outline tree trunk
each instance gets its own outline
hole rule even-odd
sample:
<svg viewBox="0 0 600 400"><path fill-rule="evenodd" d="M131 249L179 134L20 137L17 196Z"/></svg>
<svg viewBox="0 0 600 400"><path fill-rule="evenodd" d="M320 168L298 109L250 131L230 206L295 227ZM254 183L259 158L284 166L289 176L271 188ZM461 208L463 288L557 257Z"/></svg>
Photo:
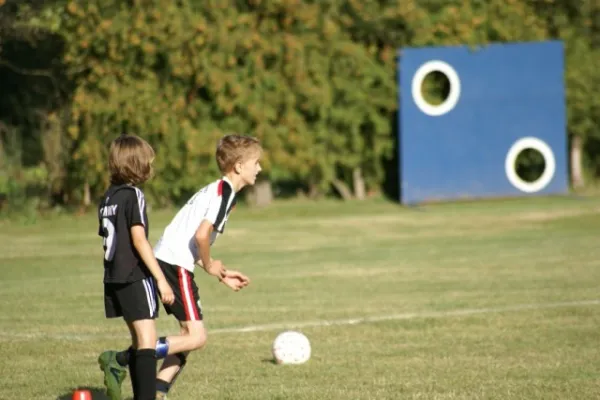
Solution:
<svg viewBox="0 0 600 400"><path fill-rule="evenodd" d="M264 207L270 205L273 199L273 193L270 180L260 180L253 186L249 188L247 198L250 205L258 207Z"/></svg>
<svg viewBox="0 0 600 400"><path fill-rule="evenodd" d="M353 171L353 178L354 196L359 200L364 200L366 197L366 187L365 182L362 175L362 171L360 167L356 167Z"/></svg>
<svg viewBox="0 0 600 400"><path fill-rule="evenodd" d="M571 178L572 184L574 188L580 188L585 185L585 181L583 173L582 159L583 151L583 139L579 136L573 136L571 143L570 155L571 163Z"/></svg>
<svg viewBox="0 0 600 400"><path fill-rule="evenodd" d="M83 206L87 208L88 207L90 206L91 202L91 195L90 186L88 182L87 181L84 183L83 192Z"/></svg>
<svg viewBox="0 0 600 400"><path fill-rule="evenodd" d="M49 181L48 186L50 196L56 198L63 189L63 180L66 174L64 162L64 133L62 120L60 116L56 114L50 115L42 115L41 120L42 120L41 129L41 139L43 151L43 159L48 172Z"/></svg>
<svg viewBox="0 0 600 400"><path fill-rule="evenodd" d="M343 181L337 179L333 179L332 183L335 188L341 196L343 200L351 200L353 197L352 193L349 188Z"/></svg>
<svg viewBox="0 0 600 400"><path fill-rule="evenodd" d="M321 195L321 191L319 187L316 183L312 182L310 182L308 186L308 191L307 195L309 199L313 200L318 199Z"/></svg>

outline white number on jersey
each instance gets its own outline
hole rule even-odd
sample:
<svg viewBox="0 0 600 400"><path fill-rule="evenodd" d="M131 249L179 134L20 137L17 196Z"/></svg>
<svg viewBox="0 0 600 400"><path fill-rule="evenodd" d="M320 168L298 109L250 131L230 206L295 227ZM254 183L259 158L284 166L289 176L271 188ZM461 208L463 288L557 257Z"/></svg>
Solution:
<svg viewBox="0 0 600 400"><path fill-rule="evenodd" d="M102 218L102 224L104 232L103 246L105 251L104 257L106 261L112 261L114 254L116 245L115 236L115 228L112 222L107 218Z"/></svg>

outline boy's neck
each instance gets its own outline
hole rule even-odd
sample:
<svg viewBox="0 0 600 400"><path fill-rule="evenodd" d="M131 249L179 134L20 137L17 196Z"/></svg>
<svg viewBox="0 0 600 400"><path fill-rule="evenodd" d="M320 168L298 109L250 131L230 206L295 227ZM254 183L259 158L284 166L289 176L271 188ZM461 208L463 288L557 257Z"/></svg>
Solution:
<svg viewBox="0 0 600 400"><path fill-rule="evenodd" d="M225 174L224 176L229 182L233 187L234 191L236 193L240 191L245 185L240 176L240 175L236 174L232 172L232 173Z"/></svg>

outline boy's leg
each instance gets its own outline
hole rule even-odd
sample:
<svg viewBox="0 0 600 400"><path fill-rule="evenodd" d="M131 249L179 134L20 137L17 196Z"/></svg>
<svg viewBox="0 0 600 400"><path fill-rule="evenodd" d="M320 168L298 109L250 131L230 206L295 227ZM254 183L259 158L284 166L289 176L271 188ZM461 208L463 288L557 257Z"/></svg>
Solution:
<svg viewBox="0 0 600 400"><path fill-rule="evenodd" d="M163 305L167 313L173 315L180 321L181 329L181 335L161 338L157 341L155 347L157 358L164 358L168 354L161 368L156 385L159 392L167 392L181 369L181 365L185 363L185 353L201 348L206 343L206 331L202 322L203 318L197 286L193 279L193 274L180 267L166 263L159 259L159 264L175 295L175 302L171 306ZM119 365L124 366L132 362L132 353L128 350L123 350L116 355Z"/></svg>
<svg viewBox="0 0 600 400"><path fill-rule="evenodd" d="M155 353L159 359L165 356L159 356L160 351L158 349L162 344L161 339L166 339L166 343L168 343L167 354L157 375L156 386L157 398L166 398L166 395L180 373L186 362L187 357L190 351L201 348L206 343L206 331L202 321L180 321L181 329L179 336L171 336L159 339ZM130 371L136 370L131 365L136 361L133 357L134 352L130 350L124 350L123 353L128 352L127 361ZM132 382L136 378L131 371Z"/></svg>
<svg viewBox="0 0 600 400"><path fill-rule="evenodd" d="M180 335L167 337L168 349L168 355L163 362L157 377L156 389L158 398L166 398L166 395L185 364L189 352L203 347L206 341L206 331L204 327L198 288L194 280L194 275L183 268L159 260L160 265L167 280L173 289L175 296L175 302L171 305L164 305L166 312L173 315L180 322Z"/></svg>
<svg viewBox="0 0 600 400"><path fill-rule="evenodd" d="M169 355L165 358L157 375L156 391L157 399L166 398L167 393L169 392L186 363L190 351L202 348L206 342L206 331L202 321L180 321L181 329L181 335L177 336L170 336L166 339L169 341Z"/></svg>
<svg viewBox="0 0 600 400"><path fill-rule="evenodd" d="M104 351L98 358L98 363L101 369L104 373L104 382L109 400L121 400L121 386L127 374L127 368L116 361L116 351ZM112 318L121 317L123 313L118 299L117 292L125 286L118 284L104 284L105 314L107 318Z"/></svg>
<svg viewBox="0 0 600 400"><path fill-rule="evenodd" d="M172 386L186 364L189 351L184 353L178 353L173 355L169 355L163 362L159 374L167 374L169 378L158 376L157 374L156 389L156 400L162 400L167 399L167 395Z"/></svg>
<svg viewBox="0 0 600 400"><path fill-rule="evenodd" d="M130 355L127 366L125 366L129 368L129 373L132 386L132 391L133 389L135 395L138 384L137 376L136 371L136 360L135 356L137 347L138 349L137 335L134 328L133 323L126 322L130 333L132 345L129 347L128 351Z"/></svg>
<svg viewBox="0 0 600 400"><path fill-rule="evenodd" d="M128 284L118 285L114 297L114 303L120 306L119 313L126 322L132 336L132 346L128 351L128 362L134 393L135 400L142 399L154 399L154 382L156 378L156 358L154 352L154 348L156 341L156 332L154 320L158 314L157 299L155 287L151 277L146 279ZM104 362L105 383L107 379L111 385L107 385L107 392L111 400L121 400L121 386L123 379L110 379L110 371L120 368L126 372L126 367L117 361L117 352L104 352L100 357ZM152 386L152 395L147 394Z"/></svg>
<svg viewBox="0 0 600 400"><path fill-rule="evenodd" d="M156 332L154 319L145 319L127 323L135 333L137 340L137 347L134 351L133 355L130 359L129 367L131 375L135 400L154 400L156 394L155 387L157 360L155 354Z"/></svg>
<svg viewBox="0 0 600 400"><path fill-rule="evenodd" d="M159 265L169 284L174 292L175 298L175 303L171 306L163 305L167 313L175 316L178 321L198 320L202 320L202 315L199 300L198 289L193 279L193 274L182 268L165 262L159 259L158 260ZM164 358L169 354L173 354L191 349L191 344L185 343L181 346L179 341L173 337L160 337L156 344L156 352L159 359ZM126 367L129 363L131 352L131 348L117 352L115 356L120 366ZM181 335L187 335L187 332L182 325Z"/></svg>

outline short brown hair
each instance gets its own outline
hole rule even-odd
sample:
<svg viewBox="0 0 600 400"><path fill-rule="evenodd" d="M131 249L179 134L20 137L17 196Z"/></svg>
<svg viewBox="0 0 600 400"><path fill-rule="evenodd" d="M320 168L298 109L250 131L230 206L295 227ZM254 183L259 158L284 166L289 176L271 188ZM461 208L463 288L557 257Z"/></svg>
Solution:
<svg viewBox="0 0 600 400"><path fill-rule="evenodd" d="M121 135L112 141L109 152L109 162L110 180L112 184L129 184L136 185L144 182L151 178L153 172L152 163L155 157L155 153L152 147L143 139L134 135Z"/></svg>
<svg viewBox="0 0 600 400"><path fill-rule="evenodd" d="M235 134L228 134L220 139L216 151L216 158L219 169L223 174L230 172L238 161L244 161L249 155L262 152L262 148L258 139L250 136Z"/></svg>

